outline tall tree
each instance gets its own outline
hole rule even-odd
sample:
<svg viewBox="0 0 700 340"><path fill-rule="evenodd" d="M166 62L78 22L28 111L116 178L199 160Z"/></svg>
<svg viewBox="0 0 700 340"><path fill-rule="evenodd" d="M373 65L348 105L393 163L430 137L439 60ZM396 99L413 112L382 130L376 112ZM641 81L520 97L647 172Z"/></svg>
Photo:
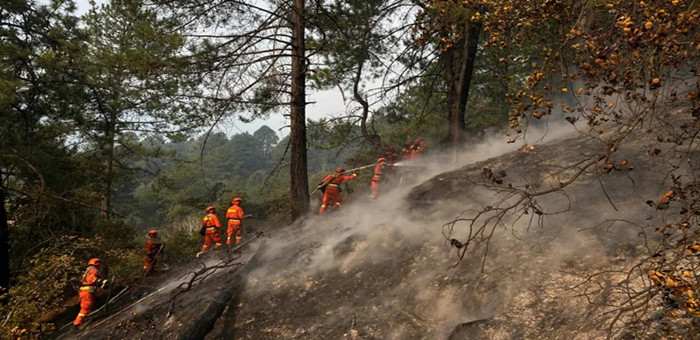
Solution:
<svg viewBox="0 0 700 340"><path fill-rule="evenodd" d="M215 0L217 1L182 0L174 2L165 2L172 12L189 21L184 28L195 44L191 48L193 59L205 77L206 85L209 89L203 98L215 104L217 115L212 123L216 124L226 116L238 113L238 117L243 120L256 119L287 108L290 122L291 185L290 190L290 206L293 218L297 219L308 212L309 204L306 151L307 147L306 132L306 77L308 66L305 44L306 26L306 7L304 1L292 0L273 2Z"/></svg>
<svg viewBox="0 0 700 340"><path fill-rule="evenodd" d="M424 1L420 3L422 10L417 19L421 34L417 39L418 44L433 43L440 47L440 59L447 89L449 135L450 145L456 151L461 147L464 141L465 121L465 114L474 71L474 67L478 44L482 29L479 10L482 6L480 1L467 1L457 2L445 0L446 1Z"/></svg>
<svg viewBox="0 0 700 340"><path fill-rule="evenodd" d="M60 151L65 148L65 131L70 131L70 124L77 114L77 97L81 90L68 76L76 62L82 37L77 28L77 18L71 14L72 2L55 1L48 5L38 5L32 1L14 0L0 3L0 96L0 177L0 268L0 287L7 289L12 279L10 268L10 227L32 222L30 216L39 216L46 213L48 204L39 205L42 199L68 200L71 195L54 186L55 182L50 180L52 169L41 166L54 163L58 172L60 162L66 161ZM21 221L16 220L18 206L34 210ZM40 225L35 225L38 234Z"/></svg>
<svg viewBox="0 0 700 340"><path fill-rule="evenodd" d="M290 135L291 163L290 170L291 190L290 195L292 219L296 220L306 214L310 210L308 184L307 153L306 118L305 110L306 104L306 82L307 64L305 42L305 5L304 0L293 0L293 7L290 15L292 23L292 42L291 47L292 55L291 86Z"/></svg>
<svg viewBox="0 0 700 340"><path fill-rule="evenodd" d="M116 0L100 7L94 6L85 17L86 29L90 37L86 47L86 57L80 62L83 72L81 80L89 90L86 94L85 116L80 125L82 136L94 146L96 153L102 164L102 172L98 175L101 189L100 195L102 215L108 219L112 212L111 200L114 180L121 169L117 148L126 153L135 149L128 144L134 139L122 137L131 132L142 133L176 134L199 126L203 120L191 109L194 99L184 100L182 93L195 91L178 54L184 45L184 38L173 32L178 25L178 21L162 17L155 9L147 7L142 0Z"/></svg>

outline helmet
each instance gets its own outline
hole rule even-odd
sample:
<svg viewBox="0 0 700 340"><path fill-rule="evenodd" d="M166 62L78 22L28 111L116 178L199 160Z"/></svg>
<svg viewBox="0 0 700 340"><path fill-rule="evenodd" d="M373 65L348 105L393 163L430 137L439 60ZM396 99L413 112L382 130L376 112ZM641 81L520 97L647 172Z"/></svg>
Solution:
<svg viewBox="0 0 700 340"><path fill-rule="evenodd" d="M377 159L377 163L382 164L386 162L386 159L383 157Z"/></svg>
<svg viewBox="0 0 700 340"><path fill-rule="evenodd" d="M345 169L341 167L338 167L336 170L337 173L340 173L345 172Z"/></svg>
<svg viewBox="0 0 700 340"><path fill-rule="evenodd" d="M213 206L208 206L207 208L206 206L205 212L207 212L207 213L215 211L215 207Z"/></svg>
<svg viewBox="0 0 700 340"><path fill-rule="evenodd" d="M232 202L232 203L241 202L242 202L242 198L238 197L237 197L233 199Z"/></svg>
<svg viewBox="0 0 700 340"><path fill-rule="evenodd" d="M88 263L89 266L100 266L102 264L102 260L101 260L98 258L93 258L89 260Z"/></svg>
<svg viewBox="0 0 700 340"><path fill-rule="evenodd" d="M158 234L158 231L155 229L151 229L153 230L149 230L148 233L149 236L154 235L154 236Z"/></svg>

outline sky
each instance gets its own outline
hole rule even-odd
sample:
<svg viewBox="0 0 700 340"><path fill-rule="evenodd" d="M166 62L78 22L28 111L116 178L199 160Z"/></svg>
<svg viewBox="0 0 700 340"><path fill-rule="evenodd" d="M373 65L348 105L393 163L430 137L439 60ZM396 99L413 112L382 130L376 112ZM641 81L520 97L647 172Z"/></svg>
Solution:
<svg viewBox="0 0 700 340"><path fill-rule="evenodd" d="M307 88L307 103L306 111L307 119L311 119L316 120L320 118L341 114L346 112L346 106L344 105L342 96L339 90L335 88L331 90L314 92ZM238 133L247 132L252 133L265 124L277 132L281 137L286 136L289 132L288 126L289 122L280 112L265 120L259 119L249 123L245 123L235 118L230 119L216 128L230 135ZM89 0L74 0L77 7L77 14L82 14L88 11L90 7ZM106 0L94 0L98 4L106 3ZM49 0L39 0L40 4Z"/></svg>

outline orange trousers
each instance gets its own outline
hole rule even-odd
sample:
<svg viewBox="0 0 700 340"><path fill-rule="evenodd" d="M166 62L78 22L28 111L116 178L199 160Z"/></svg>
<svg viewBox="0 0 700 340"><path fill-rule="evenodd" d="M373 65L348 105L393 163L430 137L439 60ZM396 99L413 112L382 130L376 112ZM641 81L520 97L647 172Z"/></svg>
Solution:
<svg viewBox="0 0 700 340"><path fill-rule="evenodd" d="M374 178L371 182L371 198L375 198L378 197L379 193L379 182L377 179L375 182Z"/></svg>
<svg viewBox="0 0 700 340"><path fill-rule="evenodd" d="M239 245L242 240L242 231L243 233L242 223L239 221L233 220L229 220L228 222L227 235L227 239L226 244L230 246L231 242L232 235L235 235L235 245Z"/></svg>
<svg viewBox="0 0 700 340"><path fill-rule="evenodd" d="M149 255L147 255L144 263L143 270L144 272L148 270L151 266L155 266L157 263L157 258L151 258L151 256Z"/></svg>
<svg viewBox="0 0 700 340"><path fill-rule="evenodd" d="M342 198L339 192L337 187L334 187L329 185L326 189L323 196L323 202L319 210L321 214L325 212L326 207L331 206L331 209L336 209L340 206L342 202Z"/></svg>
<svg viewBox="0 0 700 340"><path fill-rule="evenodd" d="M206 231L205 235L204 236L204 244L201 251L202 253L206 252L211 244L211 243L215 243L214 249L216 249L220 248L222 244L222 240L220 234L216 231Z"/></svg>
<svg viewBox="0 0 700 340"><path fill-rule="evenodd" d="M94 295L90 291L90 289L82 289L88 287L82 287L79 293L80 303L80 311L73 323L76 326L81 325L85 316L89 315L92 310L94 301Z"/></svg>

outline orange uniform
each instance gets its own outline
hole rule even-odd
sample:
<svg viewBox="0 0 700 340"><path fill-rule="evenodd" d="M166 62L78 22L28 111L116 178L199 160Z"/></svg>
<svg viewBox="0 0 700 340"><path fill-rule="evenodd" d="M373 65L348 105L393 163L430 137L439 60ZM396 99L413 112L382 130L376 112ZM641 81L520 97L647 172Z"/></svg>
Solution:
<svg viewBox="0 0 700 340"><path fill-rule="evenodd" d="M339 189L339 185L344 181L353 179L358 176L355 172L351 175L343 175L341 170L337 175L330 174L324 178L323 183L329 182L324 192L323 199L323 203L319 209L319 213L324 214L326 207L330 205L333 210L337 209L341 205L342 199Z"/></svg>
<svg viewBox="0 0 700 340"><path fill-rule="evenodd" d="M227 209L226 216L229 220L228 222L227 235L227 239L226 244L229 245L231 244L231 238L235 233L235 244L238 245L242 240L242 219L246 218L243 210L236 202Z"/></svg>
<svg viewBox="0 0 700 340"><path fill-rule="evenodd" d="M412 155L410 148L403 148L402 151L402 160L410 160Z"/></svg>
<svg viewBox="0 0 700 340"><path fill-rule="evenodd" d="M380 180L384 166L385 159L381 157L374 169L374 174L371 180L371 193L370 198L375 199L379 194L379 186Z"/></svg>
<svg viewBox="0 0 700 340"><path fill-rule="evenodd" d="M420 148L420 152L423 153L425 153L427 149L427 143L421 138L420 138L416 140L416 142Z"/></svg>
<svg viewBox="0 0 700 340"><path fill-rule="evenodd" d="M415 144L410 147L410 159L419 159L422 150L419 144Z"/></svg>
<svg viewBox="0 0 700 340"><path fill-rule="evenodd" d="M385 152L385 157L390 165L394 165L398 159L399 157L398 153L393 150L393 148Z"/></svg>
<svg viewBox="0 0 700 340"><path fill-rule="evenodd" d="M157 264L157 258L162 251L163 245L160 239L156 236L153 237L149 236L146 242L146 256L143 268L144 272L153 266L154 268Z"/></svg>
<svg viewBox="0 0 700 340"><path fill-rule="evenodd" d="M89 266L87 267L82 279L79 293L80 303L80 311L73 323L76 327L82 324L84 317L90 314L93 308L94 300L94 294L99 284L103 284L107 280L100 280L100 272L98 268L99 264L93 264L92 259Z"/></svg>
<svg viewBox="0 0 700 340"><path fill-rule="evenodd" d="M221 228L221 225L217 216L213 213L208 213L202 220L201 227L205 228L204 243L201 252L203 253L207 251L211 243L214 242L215 244L214 248L216 249L220 248L222 244L222 240L219 232Z"/></svg>

